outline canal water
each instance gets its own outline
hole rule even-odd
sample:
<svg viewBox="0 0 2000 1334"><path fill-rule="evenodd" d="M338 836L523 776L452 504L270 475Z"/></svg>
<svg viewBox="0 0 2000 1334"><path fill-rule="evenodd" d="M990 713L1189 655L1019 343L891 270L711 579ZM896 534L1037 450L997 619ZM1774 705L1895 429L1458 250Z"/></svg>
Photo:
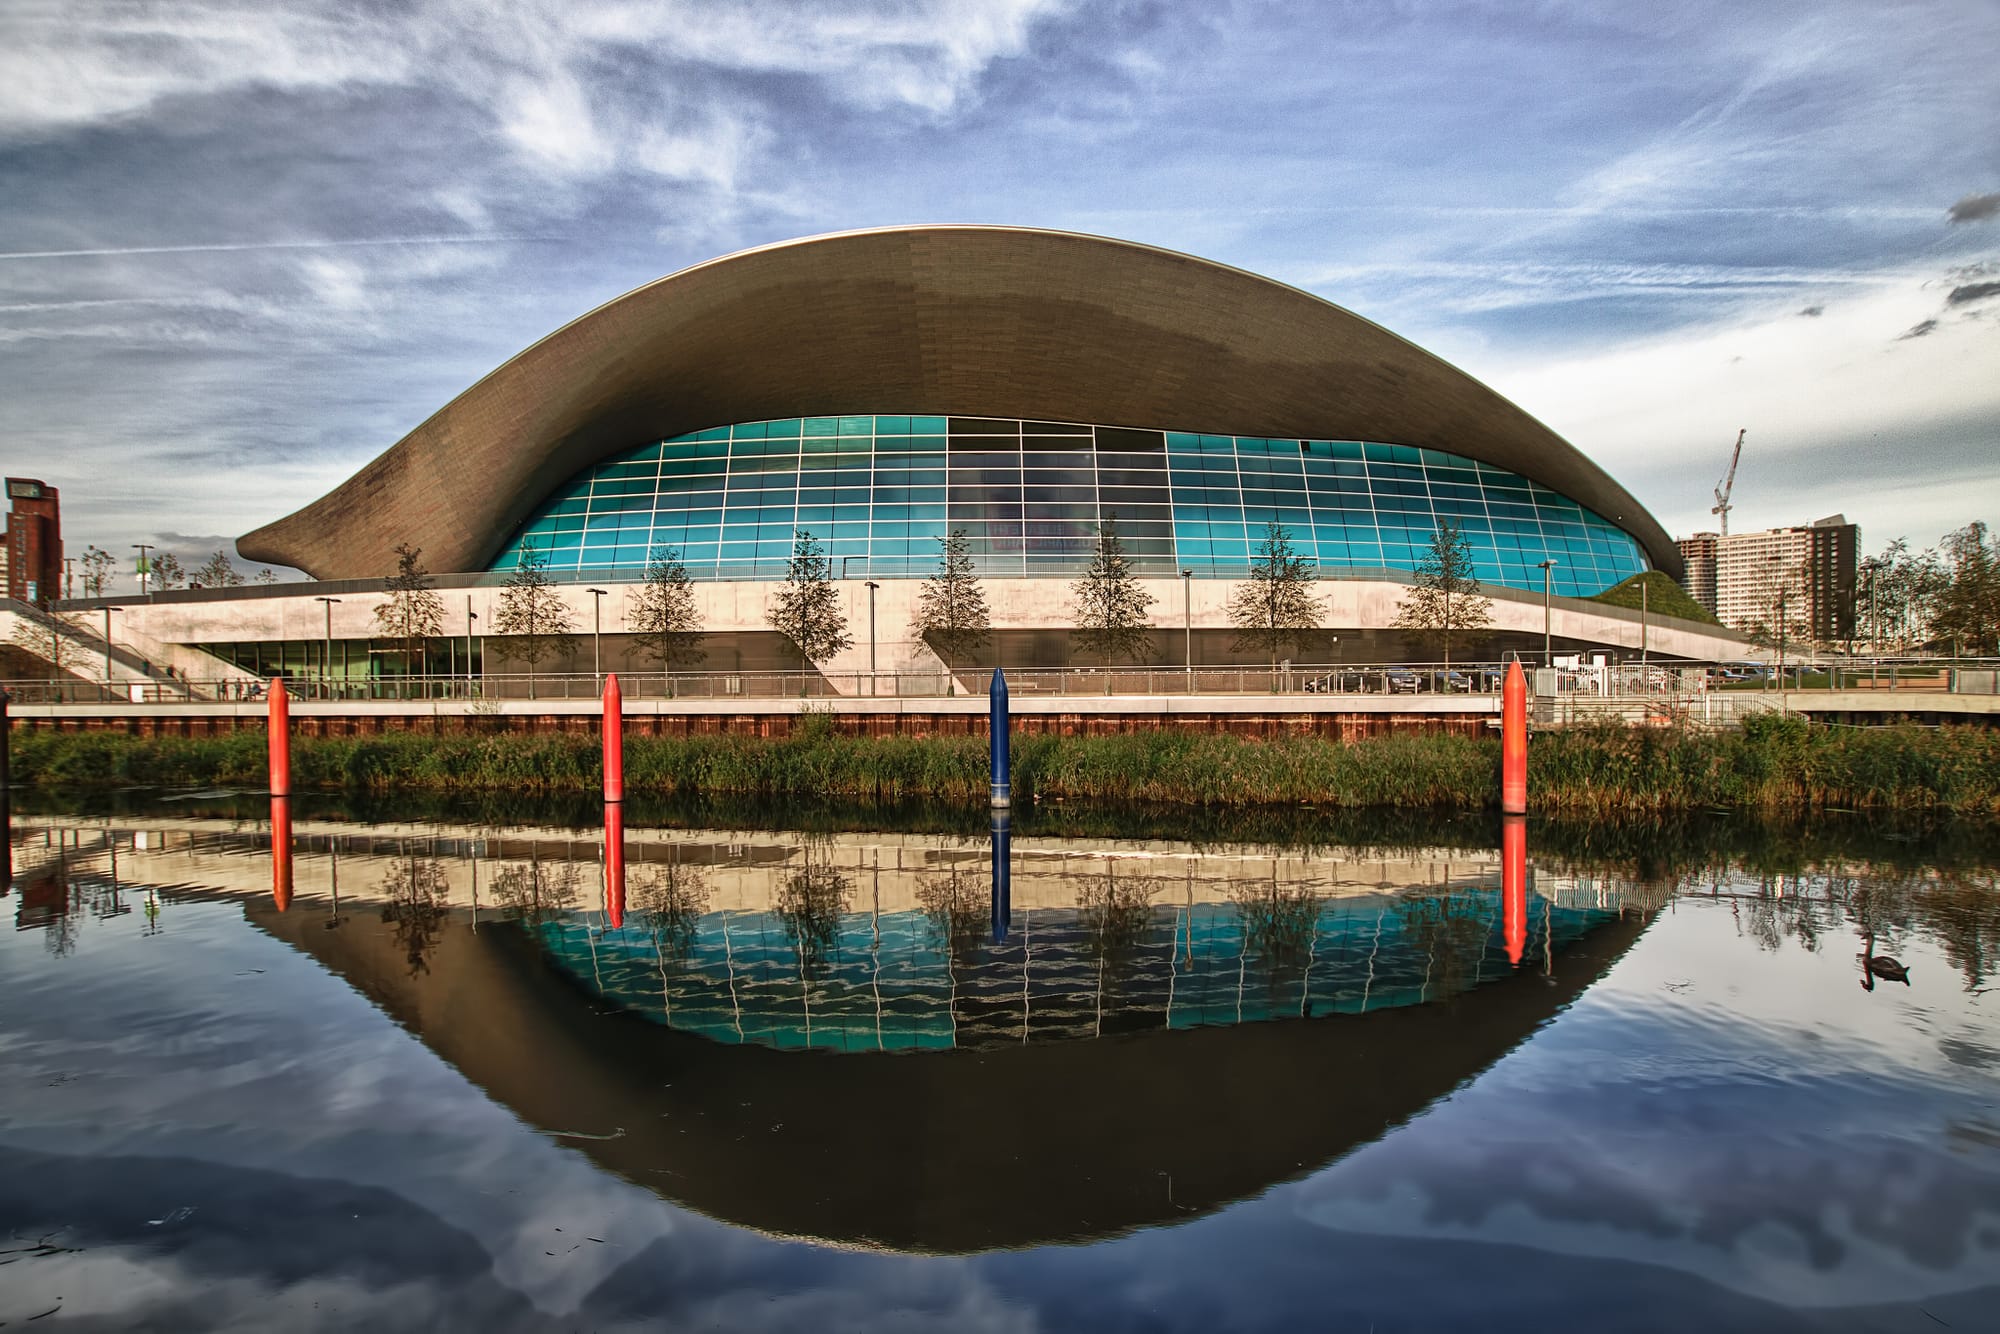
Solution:
<svg viewBox="0 0 2000 1334"><path fill-rule="evenodd" d="M302 804L275 851L269 811L224 793L99 810L16 811L0 950L0 1323L64 1329L755 1330L2000 1330L2000 838L1981 828L1757 827L1720 815L1673 827L1582 830L1427 817L1261 826L1244 842L1174 815L1031 816L1008 828L937 817L689 820L637 811L624 830L519 811L402 816Z"/></svg>

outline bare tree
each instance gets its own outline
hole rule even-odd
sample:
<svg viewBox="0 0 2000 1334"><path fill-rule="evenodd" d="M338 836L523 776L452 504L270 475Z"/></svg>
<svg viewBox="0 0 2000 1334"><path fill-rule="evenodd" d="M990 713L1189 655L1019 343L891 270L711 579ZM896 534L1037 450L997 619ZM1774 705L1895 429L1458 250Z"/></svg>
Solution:
<svg viewBox="0 0 2000 1334"><path fill-rule="evenodd" d="M639 648L660 662L663 678L672 666L695 663L707 656L700 642L705 638L692 593L691 582L677 550L670 546L655 546L650 553L644 579L635 596L627 620Z"/></svg>
<svg viewBox="0 0 2000 1334"><path fill-rule="evenodd" d="M1415 585L1403 601L1393 625L1440 639L1445 669L1450 668L1452 636L1456 633L1486 628L1491 624L1491 602L1479 594L1479 584L1473 573L1470 544L1460 527L1445 519L1438 526L1417 571Z"/></svg>
<svg viewBox="0 0 2000 1334"><path fill-rule="evenodd" d="M430 574L420 562L420 550L404 542L396 547L397 573L384 579L384 590L389 596L375 608L374 618L381 636L397 641L401 644L405 676L418 675L422 666L427 640L441 634L445 614L442 600L433 588Z"/></svg>
<svg viewBox="0 0 2000 1334"><path fill-rule="evenodd" d="M517 565L504 588L493 618L487 643L501 658L523 660L528 668L529 698L535 698L535 667L541 660L553 656L565 657L573 653L576 641L570 610L546 573L547 553L529 543L524 545Z"/></svg>
<svg viewBox="0 0 2000 1334"><path fill-rule="evenodd" d="M110 553L93 545L87 547L79 562L83 571L82 581L85 598L103 597L108 579L115 562Z"/></svg>
<svg viewBox="0 0 2000 1334"><path fill-rule="evenodd" d="M990 642L990 614L970 557L966 529L958 528L938 540L941 546L938 569L924 580L911 628L918 636L932 641L944 656L949 683L958 658Z"/></svg>
<svg viewBox="0 0 2000 1334"><path fill-rule="evenodd" d="M217 550L189 576L191 584L207 588L221 588L239 586L245 581L224 551Z"/></svg>
<svg viewBox="0 0 2000 1334"><path fill-rule="evenodd" d="M1237 631L1235 650L1262 649L1275 669L1280 649L1289 643L1299 652L1320 627L1321 608L1311 593L1315 576L1311 564L1293 549L1287 532L1278 522L1268 522L1247 582L1239 585L1228 602L1228 613Z"/></svg>
<svg viewBox="0 0 2000 1334"><path fill-rule="evenodd" d="M274 571L268 567L262 567L257 572L252 582L259 585L272 585L277 583L278 579Z"/></svg>
<svg viewBox="0 0 2000 1334"><path fill-rule="evenodd" d="M169 552L161 552L150 559L150 571L154 587L161 592L177 588L187 580L186 571L176 556Z"/></svg>
<svg viewBox="0 0 2000 1334"><path fill-rule="evenodd" d="M852 646L837 590L832 586L830 562L809 531L796 530L793 556L788 561L785 585L775 594L766 622L789 639L808 663L821 663Z"/></svg>
<svg viewBox="0 0 2000 1334"><path fill-rule="evenodd" d="M1084 648L1107 662L1120 657L1136 662L1151 648L1150 612L1155 599L1140 587L1125 556L1114 517L1107 517L1099 527L1091 563L1084 574L1072 583L1073 611L1078 641Z"/></svg>

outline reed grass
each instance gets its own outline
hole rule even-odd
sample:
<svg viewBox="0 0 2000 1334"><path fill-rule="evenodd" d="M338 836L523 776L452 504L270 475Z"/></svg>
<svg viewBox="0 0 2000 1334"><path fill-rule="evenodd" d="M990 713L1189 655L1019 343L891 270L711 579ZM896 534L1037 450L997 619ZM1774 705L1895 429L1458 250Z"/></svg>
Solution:
<svg viewBox="0 0 2000 1334"><path fill-rule="evenodd" d="M2000 730L1981 728L1825 728L1798 718L1767 717L1728 733L1607 727L1538 733L1530 747L1530 804L1538 813L1593 817L1622 814L1657 815L1715 807L1787 812L1837 808L2000 815ZM1498 789L1499 742L1488 737L1394 734L1346 746L1310 737L1258 740L1179 730L1082 737L1022 736L1014 741L1012 778L1016 802L1138 803L1225 808L1285 806L1476 810L1492 805ZM817 801L986 803L987 745L980 737L864 737L839 734L828 721L782 741L730 735L627 739L627 791L660 796L714 794ZM410 733L354 738L299 738L293 748L293 783L298 790L589 793L600 784L600 744L588 734ZM16 782L57 788L264 787L267 757L260 731L210 738L135 738L120 734L20 729L12 738Z"/></svg>

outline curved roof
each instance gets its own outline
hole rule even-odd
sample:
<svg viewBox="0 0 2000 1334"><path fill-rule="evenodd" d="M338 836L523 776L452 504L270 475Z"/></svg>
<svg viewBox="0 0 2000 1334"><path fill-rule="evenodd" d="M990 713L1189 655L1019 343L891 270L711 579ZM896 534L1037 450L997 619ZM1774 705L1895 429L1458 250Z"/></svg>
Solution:
<svg viewBox="0 0 2000 1334"><path fill-rule="evenodd" d="M419 545L434 570L482 570L542 499L581 470L634 445L713 426L768 419L878 412L922 412L1108 424L1238 435L1372 441L1436 448L1482 460L1545 484L1631 532L1656 567L1677 575L1683 565L1671 538L1622 486L1549 428L1458 369L1361 317L1303 291L1223 265L1135 243L1031 228L927 226L840 233L750 250L691 267L620 297L544 338L481 380L331 493L237 541L246 560L295 565L320 578L368 577L392 571L397 542Z"/></svg>

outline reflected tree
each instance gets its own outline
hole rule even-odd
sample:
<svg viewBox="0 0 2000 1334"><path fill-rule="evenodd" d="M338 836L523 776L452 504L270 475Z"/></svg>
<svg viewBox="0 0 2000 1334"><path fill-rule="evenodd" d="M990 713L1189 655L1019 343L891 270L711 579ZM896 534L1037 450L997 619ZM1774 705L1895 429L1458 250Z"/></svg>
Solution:
<svg viewBox="0 0 2000 1334"><path fill-rule="evenodd" d="M775 908L785 932L797 952L802 977L814 977L837 946L841 916L847 911L852 895L852 882L831 861L824 839L809 839L803 850L803 863L780 884Z"/></svg>
<svg viewBox="0 0 2000 1334"><path fill-rule="evenodd" d="M490 888L494 900L509 918L531 928L537 928L555 921L574 908L580 899L580 876L577 866L570 862L548 863L537 860L505 867L494 875Z"/></svg>
<svg viewBox="0 0 2000 1334"><path fill-rule="evenodd" d="M1396 908L1405 936L1426 960L1424 1000L1454 995L1475 983L1491 932L1495 904L1488 898L1446 885L1432 890L1411 892L1399 897Z"/></svg>
<svg viewBox="0 0 2000 1334"><path fill-rule="evenodd" d="M412 978L429 971L429 959L435 948L448 906L448 878L443 862L410 854L393 866L381 887L386 900L381 910L381 921L392 925L398 947L402 950Z"/></svg>
<svg viewBox="0 0 2000 1334"><path fill-rule="evenodd" d="M1270 883L1260 885L1238 884L1229 891L1244 933L1246 951L1263 960L1274 978L1300 975L1311 962L1321 904L1320 894L1310 883L1281 883L1274 874Z"/></svg>
<svg viewBox="0 0 2000 1334"><path fill-rule="evenodd" d="M1164 881L1156 876L1137 874L1118 875L1114 866L1101 875L1080 876L1077 888L1078 919L1091 955L1110 969L1127 961L1143 942L1152 919L1152 900L1164 890Z"/></svg>
<svg viewBox="0 0 2000 1334"><path fill-rule="evenodd" d="M661 956L680 960L690 955L697 937L699 919L706 911L713 890L703 870L672 861L656 868L633 884L632 903Z"/></svg>
<svg viewBox="0 0 2000 1334"><path fill-rule="evenodd" d="M965 961L976 955L986 938L992 912L989 888L985 882L955 869L949 874L926 879L916 890L917 903L935 932L954 960Z"/></svg>

